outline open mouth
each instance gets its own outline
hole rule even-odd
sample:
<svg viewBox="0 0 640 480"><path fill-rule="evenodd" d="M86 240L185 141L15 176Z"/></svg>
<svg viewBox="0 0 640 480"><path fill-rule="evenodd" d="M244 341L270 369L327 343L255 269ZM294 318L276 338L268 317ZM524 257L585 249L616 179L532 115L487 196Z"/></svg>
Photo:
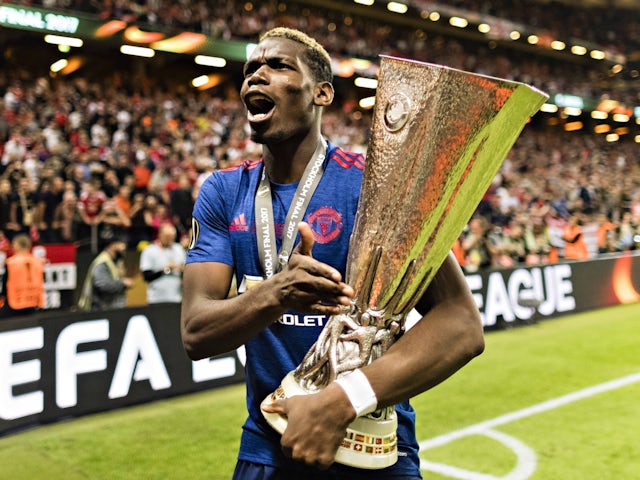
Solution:
<svg viewBox="0 0 640 480"><path fill-rule="evenodd" d="M259 122L267 119L274 110L275 104L270 98L262 95L252 95L245 98L248 111L248 120L251 122Z"/></svg>

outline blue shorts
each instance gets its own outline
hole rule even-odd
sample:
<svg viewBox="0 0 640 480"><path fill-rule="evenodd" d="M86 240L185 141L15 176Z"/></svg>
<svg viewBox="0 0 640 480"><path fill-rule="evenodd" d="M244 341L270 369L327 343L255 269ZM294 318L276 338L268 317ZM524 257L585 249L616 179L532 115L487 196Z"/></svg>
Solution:
<svg viewBox="0 0 640 480"><path fill-rule="evenodd" d="M298 480L302 479L307 480L363 480L375 478L372 470L363 471L363 475L356 477L352 475L345 476L317 470L313 471L307 470L303 473L299 471L289 471L270 466L249 462L238 459L232 480ZM390 480L422 480L422 476L404 475L399 476L387 477Z"/></svg>

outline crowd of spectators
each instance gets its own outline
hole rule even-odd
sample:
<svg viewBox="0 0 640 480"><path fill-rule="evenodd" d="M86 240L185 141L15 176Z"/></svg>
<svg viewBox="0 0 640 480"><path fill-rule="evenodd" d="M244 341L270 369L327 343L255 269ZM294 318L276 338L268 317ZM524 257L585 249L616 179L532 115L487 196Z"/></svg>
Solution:
<svg viewBox="0 0 640 480"><path fill-rule="evenodd" d="M34 77L12 69L0 72L0 249L7 249L9 239L26 232L35 242L73 242L79 245L108 243L109 239L126 234L131 249L156 239L160 225L171 223L183 242L189 235L191 207L205 177L215 170L260 157L259 146L249 140L244 110L236 95L154 87L151 82L140 81L134 87L120 75L98 82L82 78ZM490 266L509 266L517 263L547 263L560 258L575 258L573 250L587 256L640 248L640 164L637 145L628 140L608 144L602 136L565 132L536 121L528 125L454 248L461 263L469 271ZM224 28L235 29L236 16L242 23L257 18L254 31L246 32L247 37L276 23L300 27L322 38L333 51L348 49L378 49L378 41L394 52L481 73L531 82L549 91L552 88L594 89L589 70L581 81L575 77L574 66L522 57L517 61L493 54L482 45L466 49L459 40L425 37L423 42L398 41L390 36L390 27L365 21L339 35L327 35L331 17L274 15L277 2L253 8L253 16L229 6L234 3L185 1L180 2L114 2L43 0L44 6L102 9L108 16L124 15L126 9L135 6L159 12L171 5L177 10L228 9ZM324 133L330 140L352 150L366 152L370 114L339 105L324 116ZM585 242L584 249L569 248L571 255L567 255L565 246ZM243 36L239 27L234 36Z"/></svg>
<svg viewBox="0 0 640 480"><path fill-rule="evenodd" d="M238 101L195 91L179 96L167 90L142 95L78 79L40 78L30 81L10 79L3 73L0 77L2 117L0 121L0 229L9 240L19 233L28 233L35 242L106 242L114 236L127 235L130 248L154 240L162 223L173 223L184 240L189 235L191 209L199 187L210 171L260 156L260 147L249 140L244 109ZM585 238L591 239L590 254L633 249L640 247L640 167L637 145L631 141L608 143L601 137L530 125L515 144L461 239L461 262L470 270L478 266L506 266L519 262L546 262L564 255L563 228L574 219L583 225ZM370 119L366 113L337 109L327 112L323 132L331 140L350 149L365 152ZM608 230L601 242L597 229L605 223Z"/></svg>
<svg viewBox="0 0 640 480"><path fill-rule="evenodd" d="M605 67L595 68L583 64L536 57L523 58L521 53L505 48L498 48L498 43L477 44L466 40L429 33L423 30L349 14L341 11L295 2L286 3L275 0L244 2L185 0L176 2L164 0L113 0L105 2L90 0L14 0L14 3L41 4L46 7L70 9L91 13L105 19L116 18L166 30L202 32L214 38L255 41L260 32L277 25L283 25L301 29L318 39L331 54L376 59L380 54L405 56L418 60L440 63L456 68L529 83L551 94L565 93L597 99L607 94L632 106L640 101L638 89L610 75ZM581 8L560 3L460 0L446 3L469 11L489 14L509 20L516 20L567 39L574 38L599 42L614 51L634 52L640 43L640 28L635 16L625 10L606 8ZM440 3L425 0L412 0L415 6L436 11Z"/></svg>

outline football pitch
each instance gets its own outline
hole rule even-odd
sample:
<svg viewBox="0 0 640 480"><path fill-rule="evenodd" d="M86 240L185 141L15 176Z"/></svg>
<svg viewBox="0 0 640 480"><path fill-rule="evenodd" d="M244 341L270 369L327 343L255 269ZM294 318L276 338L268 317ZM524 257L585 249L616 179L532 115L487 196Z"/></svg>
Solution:
<svg viewBox="0 0 640 480"><path fill-rule="evenodd" d="M640 304L636 303L543 321L533 325L486 333L486 351L446 382L412 400L418 415L417 427L424 479L511 480L627 480L640 479ZM229 479L233 470L245 410L243 385L238 385L61 422L0 438L0 478L13 480L60 479L132 480L147 479Z"/></svg>

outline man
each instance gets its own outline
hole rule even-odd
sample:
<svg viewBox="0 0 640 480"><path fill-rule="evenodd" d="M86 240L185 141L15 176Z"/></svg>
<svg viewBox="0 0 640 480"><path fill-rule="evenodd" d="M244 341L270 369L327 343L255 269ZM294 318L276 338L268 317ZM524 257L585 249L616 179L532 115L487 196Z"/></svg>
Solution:
<svg viewBox="0 0 640 480"><path fill-rule="evenodd" d="M124 275L124 257L126 250L126 243L124 239L118 237L114 237L109 240L104 249L93 261L88 270L78 304L79 308L86 311L96 311L122 308L127 305L126 293L127 289L133 286L133 280Z"/></svg>
<svg viewBox="0 0 640 480"><path fill-rule="evenodd" d="M6 296L10 315L28 315L45 306L44 277L44 260L35 256L31 252L32 242L27 234L17 234L11 243L13 254L6 261Z"/></svg>
<svg viewBox="0 0 640 480"><path fill-rule="evenodd" d="M157 240L143 249L140 256L139 267L147 284L147 299L149 304L165 302L172 302L179 303L182 299L182 275L185 259L185 249L176 241L176 229L172 224L166 223L159 227Z"/></svg>
<svg viewBox="0 0 640 480"><path fill-rule="evenodd" d="M286 416L289 424L281 437L264 421L259 404L278 387L284 375L296 368L317 337L329 315L336 314L354 298L354 290L343 282L350 233L357 208L364 158L328 143L324 154L321 123L322 108L329 106L334 98L330 58L319 44L301 32L279 28L265 33L245 65L241 97L246 106L253 141L263 144L263 159L213 173L203 185L195 205L192 238L183 279L182 337L185 350L192 359L206 358L245 345L248 418L244 425L235 477L242 480L295 478L350 479L421 479L413 411L406 400L438 384L482 351L484 345L480 318L459 266L452 255L446 260L417 307L426 315L379 358L360 370L379 408L396 404L399 421L399 460L394 466L379 470L360 470L332 462L348 426L356 416L355 400L335 381L316 394L292 397L275 403L268 411ZM297 206L301 197L298 186L309 184L308 164L313 165L323 156L323 173L306 209L294 209L291 217L299 216L307 222L286 220L290 204ZM301 239L280 271L271 252L271 240L284 256L281 233L297 227ZM243 294L227 299L234 273ZM337 219L327 231L325 222L314 221L321 212ZM283 321L283 314L296 321Z"/></svg>

